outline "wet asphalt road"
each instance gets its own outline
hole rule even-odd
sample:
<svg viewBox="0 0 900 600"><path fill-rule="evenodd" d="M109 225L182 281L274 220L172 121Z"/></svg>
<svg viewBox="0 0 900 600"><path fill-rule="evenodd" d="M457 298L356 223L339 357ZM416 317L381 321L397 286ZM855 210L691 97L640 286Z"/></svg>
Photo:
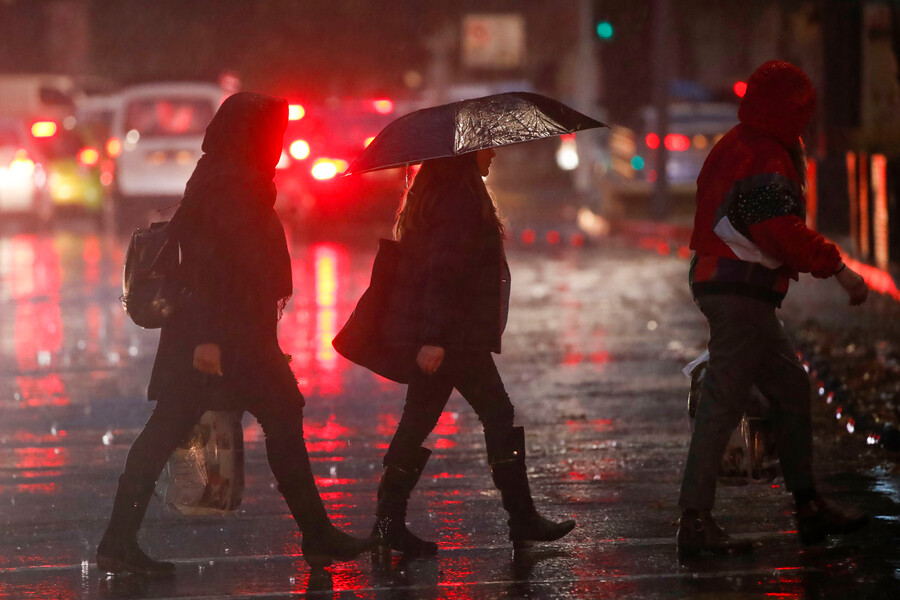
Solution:
<svg viewBox="0 0 900 600"><path fill-rule="evenodd" d="M802 549L795 535L789 498L778 479L771 484L721 488L716 513L725 529L760 541L753 555L678 563L674 547L677 490L688 440L685 401L688 383L679 369L705 347L706 326L686 290L687 261L676 253L660 254L649 244L614 239L583 247L509 244L513 289L511 316L498 364L526 432L532 488L539 509L555 518L575 518L579 527L561 542L514 555L506 538L505 516L490 480L479 423L462 398L454 396L428 444L435 452L410 503L411 528L440 543L439 558L376 568L365 558L312 574L300 554L301 539L268 471L260 428L245 415L246 486L242 508L227 517L177 517L153 501L140 538L149 554L177 562L177 577L161 581L106 577L92 563L125 455L151 408L143 397L159 333L131 325L118 302L125 241L78 229L45 234L5 232L0 246L0 598L403 598L896 598L900 592L900 486L895 457L839 430L825 409L817 406L817 476L831 497L865 507L875 518L864 532L813 549ZM306 398L306 436L322 496L336 524L356 534L367 535L372 523L381 458L397 421L405 390L337 357L330 343L367 283L376 241L353 244L294 241L293 249L295 292L279 332ZM830 282L803 282L782 314L789 326L802 324L811 301L838 294Z"/></svg>

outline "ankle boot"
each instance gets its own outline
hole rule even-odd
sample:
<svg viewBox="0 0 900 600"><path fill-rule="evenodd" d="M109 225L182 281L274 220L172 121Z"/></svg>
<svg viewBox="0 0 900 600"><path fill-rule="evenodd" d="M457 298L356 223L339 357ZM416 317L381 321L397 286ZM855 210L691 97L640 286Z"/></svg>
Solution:
<svg viewBox="0 0 900 600"><path fill-rule="evenodd" d="M387 463L378 489L376 519L372 535L380 537L381 545L378 549L381 559L388 559L391 550L399 551L407 558L437 555L437 543L423 540L408 530L406 519L409 496L418 481L431 453L428 448L418 447L411 455L393 463Z"/></svg>
<svg viewBox="0 0 900 600"><path fill-rule="evenodd" d="M704 552L717 554L732 553L745 553L752 550L752 542L748 540L737 540L731 537L714 522L709 511L699 511L685 510L681 516L677 536L677 542L678 554L680 558L688 558L697 556Z"/></svg>
<svg viewBox="0 0 900 600"><path fill-rule="evenodd" d="M120 478L109 523L97 548L96 560L99 570L114 573L130 572L136 575L149 576L163 576L173 574L175 567L173 563L153 560L142 551L137 542L137 535L155 486L155 482L132 481L123 474Z"/></svg>
<svg viewBox="0 0 900 600"><path fill-rule="evenodd" d="M509 513L509 538L516 549L526 548L538 541L554 541L561 538L574 529L575 521L569 520L557 523L549 520L538 513L534 505L529 486L525 462L524 428L515 427L501 434L491 431L485 431L485 437L489 463L494 484L501 493L504 509Z"/></svg>
<svg viewBox="0 0 900 600"><path fill-rule="evenodd" d="M282 494L302 534L301 550L305 561L313 568L321 568L336 562L351 560L374 546L377 540L355 538L339 530L331 523L320 497L313 478L310 471L308 479L290 484L279 484L278 489Z"/></svg>
<svg viewBox="0 0 900 600"><path fill-rule="evenodd" d="M822 542L829 535L839 535L851 533L860 529L868 522L868 515L855 509L842 509L835 506L823 498L817 496L813 499L800 505L796 510L799 536L803 545L810 545Z"/></svg>

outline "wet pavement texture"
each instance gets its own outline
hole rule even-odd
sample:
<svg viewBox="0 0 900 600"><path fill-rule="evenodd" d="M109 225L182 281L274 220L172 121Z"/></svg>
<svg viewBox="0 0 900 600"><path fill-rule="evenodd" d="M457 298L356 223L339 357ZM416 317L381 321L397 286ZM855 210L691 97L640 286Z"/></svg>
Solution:
<svg viewBox="0 0 900 600"><path fill-rule="evenodd" d="M642 240L612 238L593 245L508 244L513 281L512 309L498 365L526 434L531 487L539 509L553 519L574 518L579 526L564 540L514 554L506 537L506 516L490 478L479 421L457 394L426 444L435 451L409 504L411 529L440 544L438 558L373 566L367 557L311 573L300 552L301 538L267 467L262 432L251 416L244 416L246 484L242 506L231 516L178 517L153 500L139 539L149 555L176 561L177 576L164 580L106 576L92 562L127 451L153 407L143 398L159 332L142 330L127 320L118 301L125 240L82 230L43 234L9 233L0 237L0 569L0 598L451 598L890 598L900 596L900 484L896 455L850 432L824 398L815 403L817 476L823 493L869 511L874 519L864 531L814 548L800 547L783 481L720 489L715 515L727 531L759 540L753 555L678 562L675 551L678 487L689 438L686 401L689 383L679 370L706 347L706 323L688 295L685 253ZM400 415L405 387L379 378L336 355L330 343L367 284L376 241L368 244L295 241L292 247L295 293L280 324L280 338L306 398L306 437L321 494L336 525L361 536L371 531L381 458ZM803 278L780 313L797 340L840 329L862 349L884 337L886 316L897 313L894 301L878 299L857 310L847 307L837 283Z"/></svg>

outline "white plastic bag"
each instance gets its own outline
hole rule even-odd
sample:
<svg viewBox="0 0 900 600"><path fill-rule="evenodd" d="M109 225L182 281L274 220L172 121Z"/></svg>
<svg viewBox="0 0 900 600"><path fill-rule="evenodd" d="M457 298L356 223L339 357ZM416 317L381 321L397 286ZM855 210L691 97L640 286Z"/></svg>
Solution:
<svg viewBox="0 0 900 600"><path fill-rule="evenodd" d="M244 482L243 432L241 423L242 411L206 411L193 429L190 435L171 455L160 477L157 490L167 510L184 515L219 515L231 513L239 507L242 497Z"/></svg>
<svg viewBox="0 0 900 600"><path fill-rule="evenodd" d="M766 418L768 403L764 396L754 387L751 392L752 398L749 406L738 425L732 433L723 455L718 474L719 483L730 485L745 485L749 483L769 483L779 474L779 467L772 434ZM695 417L700 397L700 393L710 354L706 351L683 368L683 373L692 380L688 397L688 410L690 429L693 434Z"/></svg>

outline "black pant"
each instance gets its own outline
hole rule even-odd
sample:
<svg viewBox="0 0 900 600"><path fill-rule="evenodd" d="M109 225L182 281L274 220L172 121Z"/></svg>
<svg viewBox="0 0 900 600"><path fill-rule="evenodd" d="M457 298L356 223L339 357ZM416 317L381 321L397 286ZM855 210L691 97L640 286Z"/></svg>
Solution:
<svg viewBox="0 0 900 600"><path fill-rule="evenodd" d="M710 510L714 505L717 471L728 440L748 406L752 387L756 386L769 402L771 407L769 413L774 429L777 448L787 490L794 491L813 488L810 389L809 378L775 313L773 304L743 296L722 294L698 296L697 303L708 321L710 332L708 369L705 376L683 477L679 504L683 509Z"/></svg>
<svg viewBox="0 0 900 600"><path fill-rule="evenodd" d="M427 375L417 368L416 372L408 386L405 404L400 422L384 459L384 464L395 464L403 459L411 449L420 447L436 425L455 387L475 411L481 422L486 433L507 431L514 426L514 410L490 352L486 350L474 352L447 350L444 361L435 374Z"/></svg>
<svg viewBox="0 0 900 600"><path fill-rule="evenodd" d="M169 401L159 402L129 451L122 478L134 482L150 482L155 481L169 457L181 442L185 440L205 410L188 401L180 402L176 398ZM274 399L270 401L259 401L248 409L258 420L265 434L267 455L270 467L280 486L296 487L314 482L308 455L303 436L303 417L302 406Z"/></svg>

